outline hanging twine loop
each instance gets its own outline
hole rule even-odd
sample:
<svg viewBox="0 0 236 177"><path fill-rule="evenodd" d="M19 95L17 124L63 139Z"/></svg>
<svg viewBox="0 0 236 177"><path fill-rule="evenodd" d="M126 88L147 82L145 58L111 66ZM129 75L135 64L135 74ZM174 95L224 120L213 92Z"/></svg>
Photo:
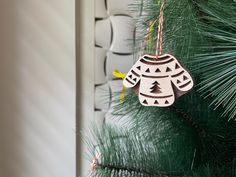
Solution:
<svg viewBox="0 0 236 177"><path fill-rule="evenodd" d="M160 5L159 23L158 26L157 40L156 47L156 60L158 60L159 55L162 55L163 49L163 31L164 15L164 10L165 0L161 0Z"/></svg>
<svg viewBox="0 0 236 177"><path fill-rule="evenodd" d="M157 30L157 34L156 51L156 60L158 60L159 55L162 55L163 51L163 32L164 14L164 10L165 0L160 0L160 8L159 19L157 19L154 21L150 21L147 23L148 27L147 29L147 33L145 37L144 45L142 46L146 46L148 40L148 49L150 50L152 49L153 35L153 30L154 26L158 21Z"/></svg>

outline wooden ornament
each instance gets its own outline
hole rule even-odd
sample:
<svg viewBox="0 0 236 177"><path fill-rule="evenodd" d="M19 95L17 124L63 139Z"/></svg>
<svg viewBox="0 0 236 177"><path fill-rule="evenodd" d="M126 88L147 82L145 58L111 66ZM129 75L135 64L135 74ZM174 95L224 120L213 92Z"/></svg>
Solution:
<svg viewBox="0 0 236 177"><path fill-rule="evenodd" d="M138 92L139 98L140 103L145 106L150 106L167 107L173 104L176 98L177 97L182 95L191 89L194 85L193 80L191 76L178 61L175 57L169 54L165 54L158 57L158 60L156 60L156 56L150 55L145 55L138 60L131 69L126 76L123 81L123 85L128 88L136 87L139 86Z"/></svg>

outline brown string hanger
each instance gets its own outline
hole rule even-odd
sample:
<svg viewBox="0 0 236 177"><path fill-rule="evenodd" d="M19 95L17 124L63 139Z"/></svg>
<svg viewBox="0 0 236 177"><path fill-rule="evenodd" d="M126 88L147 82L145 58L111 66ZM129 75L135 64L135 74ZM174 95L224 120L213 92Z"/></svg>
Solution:
<svg viewBox="0 0 236 177"><path fill-rule="evenodd" d="M150 51L152 48L153 34L152 36L153 30L154 25L158 22L157 29L157 33L156 50L156 60L157 60L159 55L162 55L163 51L163 32L164 14L164 10L165 0L160 0L160 7L159 18L158 18L154 21L150 21L147 23L148 27L146 31L147 31L143 45L145 49L145 47L147 44L148 41L148 47Z"/></svg>
<svg viewBox="0 0 236 177"><path fill-rule="evenodd" d="M160 3L161 4L160 9L159 20L157 37L156 48L156 60L158 60L158 56L161 55L162 55L163 51L163 30L164 16L164 12L165 0L161 0Z"/></svg>

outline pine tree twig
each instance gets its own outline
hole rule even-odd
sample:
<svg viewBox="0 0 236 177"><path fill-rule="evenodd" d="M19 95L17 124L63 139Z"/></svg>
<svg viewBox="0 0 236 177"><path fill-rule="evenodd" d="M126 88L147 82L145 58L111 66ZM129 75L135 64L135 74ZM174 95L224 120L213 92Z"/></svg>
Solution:
<svg viewBox="0 0 236 177"><path fill-rule="evenodd" d="M124 171L128 171L130 173L134 172L135 173L144 174L149 175L153 177L179 177L183 176L183 174L178 172L168 172L160 171L157 173L153 173L148 171L144 169L132 167L123 166L115 165L109 165L97 164L97 168L100 168L106 170L104 169L109 169L111 171L119 171L117 172Z"/></svg>
<svg viewBox="0 0 236 177"><path fill-rule="evenodd" d="M205 138L207 135L207 134L204 128L202 128L199 124L195 122L193 118L182 109L176 108L174 108L175 112L180 116L182 117L180 118L184 118L182 119L186 122L197 131L200 136Z"/></svg>

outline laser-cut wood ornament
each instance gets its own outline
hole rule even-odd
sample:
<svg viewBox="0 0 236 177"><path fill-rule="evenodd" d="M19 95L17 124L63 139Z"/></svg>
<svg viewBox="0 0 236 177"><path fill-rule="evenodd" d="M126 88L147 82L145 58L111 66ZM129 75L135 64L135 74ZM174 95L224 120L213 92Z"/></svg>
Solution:
<svg viewBox="0 0 236 177"><path fill-rule="evenodd" d="M123 81L123 85L128 88L134 88L137 94L138 91L139 99L140 103L145 106L150 106L167 107L173 104L176 98L182 95L191 89L194 85L193 79L189 73L178 61L173 55L167 54L162 55L162 36L164 13L164 0L161 5L159 20L158 31L157 43L156 48L156 55L145 55L140 58L133 66L125 77ZM160 50L160 55L158 54Z"/></svg>
<svg viewBox="0 0 236 177"><path fill-rule="evenodd" d="M138 60L128 73L124 79L123 83L125 87L130 88L137 86L139 83L139 97L140 103L146 106L154 106L165 107L169 106L173 104L175 100L175 98L185 93L190 90L194 86L193 81L191 76L178 61L175 57L169 54L159 56L158 60L156 60L156 56L149 55L145 55Z"/></svg>

